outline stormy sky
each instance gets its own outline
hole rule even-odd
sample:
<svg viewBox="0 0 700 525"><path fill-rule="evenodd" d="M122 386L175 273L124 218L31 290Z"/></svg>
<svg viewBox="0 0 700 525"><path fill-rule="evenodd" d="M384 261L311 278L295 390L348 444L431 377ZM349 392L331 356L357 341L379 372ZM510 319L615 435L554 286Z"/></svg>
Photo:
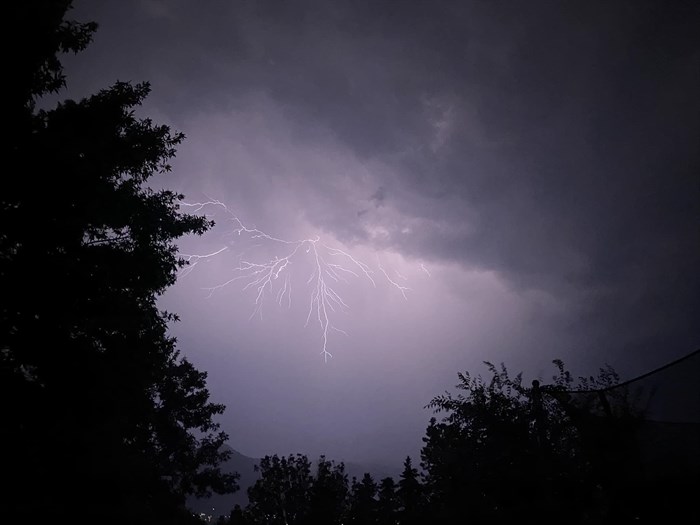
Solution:
<svg viewBox="0 0 700 525"><path fill-rule="evenodd" d="M181 315L173 330L183 354L208 373L211 398L228 406L221 422L234 448L250 456L298 452L354 461L396 464L409 453L416 459L430 413L422 406L456 382L458 370L485 374L484 359L548 380L554 372L550 360L561 357L575 375L588 375L609 362L627 379L698 349L700 338L700 51L698 3L689 1L289 1L79 0L68 17L100 23L93 43L81 55L65 57L69 97L80 98L120 80L150 81L153 92L139 113L187 134L169 175L153 182L184 193L189 203L218 200L228 207L207 206L218 226L200 238L181 240L182 253L203 255L224 249L218 256L202 260L161 299L162 306ZM317 281L313 248L348 281L324 278L344 304L329 310L328 362L322 358L323 331L312 299ZM294 245L233 231L243 224L285 241L310 239L264 291L261 315L256 314L257 285L250 286L250 266L286 256ZM212 292L206 289L242 277Z"/></svg>

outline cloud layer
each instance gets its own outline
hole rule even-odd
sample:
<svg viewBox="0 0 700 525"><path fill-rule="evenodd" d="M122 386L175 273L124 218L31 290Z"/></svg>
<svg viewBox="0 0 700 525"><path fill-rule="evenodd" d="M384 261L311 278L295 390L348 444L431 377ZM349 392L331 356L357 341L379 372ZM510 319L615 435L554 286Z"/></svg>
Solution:
<svg viewBox="0 0 700 525"><path fill-rule="evenodd" d="M195 200L212 196L225 202L250 224L288 240L318 235L378 268L378 263L411 288L406 301L385 278L375 288L361 279L340 287L351 310L337 319L350 336L334 338L335 358L328 367L317 358L318 332L302 326L309 301L300 299L287 313L271 305L262 321L248 321L253 298L239 285L207 298L200 288L225 281L237 264L238 247L184 279L163 300L184 319L175 329L186 352L209 373L213 393L228 405L227 430L249 456L274 451L326 452L354 459L398 457L416 451L428 414L419 410L430 398L452 384L455 373L487 359L548 376L547 361L560 356L585 374L607 361L631 375L696 349L700 337L692 313L700 310L700 210L700 101L700 47L696 34L699 12L693 3L636 2L507 2L212 2L204 8L191 3L150 1L79 4L75 18L96 20L102 25L91 48L68 63L69 83L76 97L119 79L151 80L154 92L143 112L184 131L189 137L179 152L172 184ZM203 253L229 242L224 219L209 236L183 245Z"/></svg>

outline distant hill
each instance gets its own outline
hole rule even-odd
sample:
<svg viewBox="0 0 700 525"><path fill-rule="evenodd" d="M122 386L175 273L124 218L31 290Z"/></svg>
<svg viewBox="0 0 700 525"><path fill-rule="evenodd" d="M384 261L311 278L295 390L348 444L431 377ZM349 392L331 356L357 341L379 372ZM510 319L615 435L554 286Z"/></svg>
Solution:
<svg viewBox="0 0 700 525"><path fill-rule="evenodd" d="M197 514L202 513L213 516L228 515L236 503L243 507L248 504L247 491L248 487L252 486L259 477L259 473L254 470L260 459L246 456L228 446L224 445L225 448L231 451L231 458L222 465L222 472L237 472L241 475L239 480L240 490L233 494L223 495L214 494L209 498L197 498L193 497L188 500L188 507ZM375 465L366 465L349 462L344 462L349 482L354 477L361 479L365 472L369 472L377 482L386 477L390 476L397 480L401 469L400 464L396 469ZM317 458L308 458L314 462ZM335 458L327 458L331 461Z"/></svg>

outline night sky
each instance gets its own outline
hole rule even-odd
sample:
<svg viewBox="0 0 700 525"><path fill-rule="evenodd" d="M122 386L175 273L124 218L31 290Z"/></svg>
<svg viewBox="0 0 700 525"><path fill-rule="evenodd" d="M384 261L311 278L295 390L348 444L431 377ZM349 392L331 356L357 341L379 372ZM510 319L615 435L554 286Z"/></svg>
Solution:
<svg viewBox="0 0 700 525"><path fill-rule="evenodd" d="M417 457L430 412L422 407L457 381L457 371L485 372L484 359L547 381L555 371L550 360L561 357L575 375L588 375L609 362L627 379L689 353L700 346L700 47L698 2L588 1L273 1L79 1L67 17L100 23L93 43L82 53L64 58L69 89L61 95L80 98L120 80L149 81L154 91L138 113L187 134L169 175L153 182L185 194L189 203L218 199L247 226L284 240L322 239L315 245L338 248L367 265L375 285L351 260L325 249L325 261L344 265L348 283L326 279L347 307L329 313L328 349L334 357L324 362L322 328L314 315L305 327L313 292L313 253L308 242L265 294L262 315L255 315L257 290L244 277L210 293L207 289L246 273L235 268L287 255L291 246L233 232L235 225L221 207L207 206L218 226L200 238L180 240L183 254L205 254L225 248L218 256L201 261L161 299L162 306L182 317L172 328L183 354L208 373L212 400L228 405L221 421L232 447L251 457L298 452L344 460L398 465L407 454ZM276 301L285 282L292 288L291 300Z"/></svg>

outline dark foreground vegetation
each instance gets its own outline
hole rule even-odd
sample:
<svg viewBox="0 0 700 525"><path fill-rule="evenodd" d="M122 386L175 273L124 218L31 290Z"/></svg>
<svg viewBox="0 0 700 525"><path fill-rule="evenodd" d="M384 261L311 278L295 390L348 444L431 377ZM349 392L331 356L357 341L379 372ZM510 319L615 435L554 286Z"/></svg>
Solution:
<svg viewBox="0 0 700 525"><path fill-rule="evenodd" d="M81 101L66 101L49 111L36 110L37 97L57 91L65 84L58 54L83 50L97 26L64 21L70 1L35 0L4 5L6 25L19 31L17 48L8 53L5 164L0 202L0 428L3 486L2 523L185 523L194 519L184 506L186 495L235 490L235 476L221 473L217 465L227 457L220 449L227 437L212 420L225 407L209 402L204 374L178 355L175 341L166 332L172 315L157 309L155 298L174 282L180 264L173 241L184 234L201 234L210 226L204 219L178 213L178 194L148 189L147 180L156 173L165 172L182 136L133 113L149 92L148 84L119 83Z"/></svg>
<svg viewBox="0 0 700 525"><path fill-rule="evenodd" d="M179 194L148 189L149 177L169 170L168 161L184 136L133 114L148 93L148 84L119 83L81 101L65 101L49 111L36 109L37 98L64 87L59 53L80 51L88 44L97 26L64 21L70 0L33 0L8 4L6 23L22 30L18 51L8 54L9 104L6 110L5 172L0 195L0 429L2 457L1 523L179 524L201 522L185 506L187 496L235 491L236 476L219 469L228 454L222 446L227 438L213 420L225 407L209 401L204 374L180 356L166 326L175 316L157 309L156 298L173 282L180 265L173 241L186 234L202 234L210 225L206 220L178 212ZM249 489L249 504L217 519L223 524L320 524L603 523L692 521L691 513L697 514L693 494L699 483L696 465L660 473L644 462L638 437L645 423L642 401L627 388L612 388L618 379L612 370L602 369L597 377L575 381L558 361L558 373L548 385L528 384L489 364L490 379L459 374L458 395L443 394L427 405L437 413L427 428L419 466L407 458L399 479L347 478L343 464L321 458L313 468L307 456L264 457L259 464L260 479Z"/></svg>
<svg viewBox="0 0 700 525"><path fill-rule="evenodd" d="M459 373L458 395L447 394L434 398L429 405L441 418L431 420L424 438L419 471L407 457L400 478L375 480L368 473L361 479L348 479L342 465L320 459L315 475L306 456L266 457L259 463L261 478L248 490L249 504L217 519L222 524L243 524L445 524L568 523L577 524L687 522L699 517L693 495L700 480L700 438L698 424L663 424L646 420L644 411L653 393L635 383L621 384L611 367L602 368L596 377L574 379L557 360L557 373L548 385L523 385L520 375L511 378L505 367L488 364L489 379ZM693 353L676 366L700 365L700 352ZM677 447L677 454L667 454L670 447ZM698 388L689 385L688 396Z"/></svg>

